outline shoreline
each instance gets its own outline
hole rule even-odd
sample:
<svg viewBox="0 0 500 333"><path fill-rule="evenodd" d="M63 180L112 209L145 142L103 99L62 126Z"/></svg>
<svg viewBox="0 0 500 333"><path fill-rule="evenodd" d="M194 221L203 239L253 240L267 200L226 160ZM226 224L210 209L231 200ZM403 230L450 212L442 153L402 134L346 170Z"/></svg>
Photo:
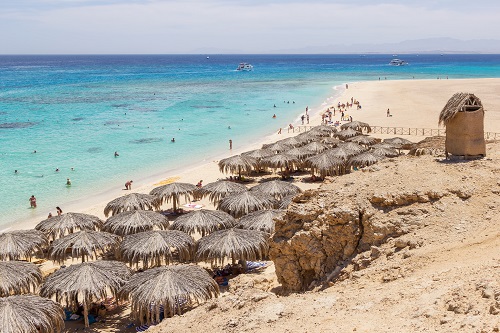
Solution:
<svg viewBox="0 0 500 333"><path fill-rule="evenodd" d="M318 102L318 106L311 108L309 126L319 125L321 121L321 114L329 107L336 105L338 101L344 102L353 97L363 105L361 110L350 109L349 112L353 119L367 122L373 126L415 127L438 128L437 123L438 116L442 108L453 93L468 90L482 99L485 110L485 131L500 132L500 97L496 93L500 88L500 78L495 78L480 79L420 80L394 80L347 82L349 89L344 88L345 83L333 86L330 94ZM255 142L223 153L211 155L207 159L192 163L187 167L181 167L163 172L135 177L134 188L131 192L147 193L160 182L172 177L179 177L176 181L196 184L201 178L205 184L226 176L220 173L216 162L220 159L258 148L264 143L273 142L299 133L288 133L285 126L281 135L276 131L262 137ZM80 212L95 215L105 220L103 209L108 202L124 194L123 189L114 187L105 190L95 195L84 198L76 202L70 202L63 208L65 212ZM32 228L44 218L35 217L3 226L1 231ZM292 124L300 124L300 117L304 112L290 117ZM404 136L415 142L424 139L423 135L418 137ZM386 108L391 108L392 117L386 117ZM395 135L373 135L381 138ZM335 120L341 116L337 113ZM436 124L431 126L423 125Z"/></svg>

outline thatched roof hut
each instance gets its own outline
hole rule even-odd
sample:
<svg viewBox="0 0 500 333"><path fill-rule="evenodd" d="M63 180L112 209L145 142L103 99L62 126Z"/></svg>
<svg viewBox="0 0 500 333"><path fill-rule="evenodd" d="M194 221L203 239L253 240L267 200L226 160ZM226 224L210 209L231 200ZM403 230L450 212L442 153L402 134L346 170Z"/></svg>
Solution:
<svg viewBox="0 0 500 333"><path fill-rule="evenodd" d="M363 122L358 121L354 121L346 123L340 126L342 130L351 129L358 131L365 131L368 133L372 132L371 131L371 128L369 124Z"/></svg>
<svg viewBox="0 0 500 333"><path fill-rule="evenodd" d="M446 137L445 146L447 154L458 156L486 156L486 147L484 137L484 110L480 99L473 94L467 93L456 93L449 100L439 115L439 124L444 124L446 127Z"/></svg>
<svg viewBox="0 0 500 333"><path fill-rule="evenodd" d="M86 262L62 268L47 277L40 290L40 295L48 298L55 297L57 302L70 307L76 310L81 302L83 305L84 311L85 327L89 326L87 313L88 309L92 302L104 300L109 295L115 297L119 289L129 278L131 274L131 270L123 263L116 261L97 261L93 262Z"/></svg>
<svg viewBox="0 0 500 333"><path fill-rule="evenodd" d="M242 217L239 221L237 227L239 228L251 230L257 230L262 231L268 233L274 233L275 228L275 224L274 219L283 217L285 210L271 209L273 210L266 210L256 211Z"/></svg>
<svg viewBox="0 0 500 333"><path fill-rule="evenodd" d="M249 172L259 164L256 159L246 155L236 155L225 159L221 159L218 164L220 172L231 173L236 174L237 172L239 178L241 178L241 172Z"/></svg>
<svg viewBox="0 0 500 333"><path fill-rule="evenodd" d="M32 263L21 261L0 261L0 297L6 297L10 295L34 292L42 280L42 274L38 266Z"/></svg>
<svg viewBox="0 0 500 333"><path fill-rule="evenodd" d="M275 208L278 202L273 197L268 194L263 193L259 191L247 191L228 196L221 200L219 204L218 209L224 211L237 218L247 214L251 212L259 210Z"/></svg>
<svg viewBox="0 0 500 333"><path fill-rule="evenodd" d="M42 253L47 244L47 239L43 232L36 230L15 230L2 233L0 233L0 260L10 260L31 259L32 255L36 253Z"/></svg>
<svg viewBox="0 0 500 333"><path fill-rule="evenodd" d="M131 302L131 314L133 318L147 324L160 321L160 314L162 309L165 317L176 314L182 314L183 307L202 302L219 295L219 289L218 285L212 277L202 268L195 265L175 265L173 266L163 266L150 269L140 273L135 274L122 288L119 293L121 299L129 299Z"/></svg>
<svg viewBox="0 0 500 333"><path fill-rule="evenodd" d="M110 212L113 215L124 211L135 210L150 210L159 209L161 204L160 200L155 196L147 194L136 193L132 193L117 198L109 202L104 209L104 213L107 218Z"/></svg>
<svg viewBox="0 0 500 333"><path fill-rule="evenodd" d="M291 183L279 180L270 180L272 181L267 181L259 184L251 188L251 191L259 191L270 195L274 197L278 200L283 197L290 194L296 194L302 191L299 187Z"/></svg>
<svg viewBox="0 0 500 333"><path fill-rule="evenodd" d="M163 265L163 263L168 264L173 260L175 249L178 253L178 257L180 261L184 261L192 259L194 252L195 243L193 238L182 231L174 230L153 230L129 235L125 237L121 245L121 251L122 259L131 265L135 264L137 267L141 261L144 268Z"/></svg>
<svg viewBox="0 0 500 333"><path fill-rule="evenodd" d="M62 307L58 304L48 299L33 295L19 295L15 296L5 297L0 298L0 332L5 333L58 333L62 331L64 327L64 320L65 316Z"/></svg>
<svg viewBox="0 0 500 333"><path fill-rule="evenodd" d="M107 219L103 226L103 230L121 236L152 230L155 228L162 229L167 229L170 223L166 216L154 211L144 210L135 210L120 213Z"/></svg>
<svg viewBox="0 0 500 333"><path fill-rule="evenodd" d="M197 232L203 236L215 231L231 228L236 224L236 219L224 211L202 209L200 210L192 211L184 215L178 217L171 226L171 229L182 231L191 235Z"/></svg>
<svg viewBox="0 0 500 333"><path fill-rule="evenodd" d="M180 204L180 197L183 195L186 201L190 201L194 191L198 189L194 184L186 183L175 182L157 187L150 191L150 195L153 195L159 198L161 203L166 202L172 201L174 213Z"/></svg>
<svg viewBox="0 0 500 333"><path fill-rule="evenodd" d="M201 196L204 197L208 195L211 202L215 204L227 195L231 193L239 193L247 191L247 189L244 185L234 182L226 180L218 180L220 181L213 182L206 185L201 188L200 191Z"/></svg>
<svg viewBox="0 0 500 333"><path fill-rule="evenodd" d="M70 212L61 215L52 217L42 221L34 228L43 232L51 239L56 239L62 237L67 234L82 230L100 230L103 224L102 220L96 216L87 214Z"/></svg>
<svg viewBox="0 0 500 333"><path fill-rule="evenodd" d="M317 171L323 179L326 176L330 176L342 174L345 167L345 162L341 159L333 156L326 153L324 153L311 157L306 160L306 164L311 170L313 176Z"/></svg>

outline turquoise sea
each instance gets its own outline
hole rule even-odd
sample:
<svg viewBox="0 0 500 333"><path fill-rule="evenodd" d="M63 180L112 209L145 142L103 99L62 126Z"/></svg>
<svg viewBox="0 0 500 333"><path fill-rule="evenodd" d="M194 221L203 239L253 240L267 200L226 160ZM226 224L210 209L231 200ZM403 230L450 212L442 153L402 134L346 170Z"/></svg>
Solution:
<svg viewBox="0 0 500 333"><path fill-rule="evenodd" d="M408 66L389 66L392 55L212 55L156 55L20 56L0 56L0 212L0 228L34 217L44 218L57 207L116 187L122 187L125 181L180 168L208 159L228 149L228 140L232 138L235 148L244 146L296 120L306 106L316 109L329 97L339 92L333 88L348 82L383 79L470 78L500 77L500 55L405 55L400 57L409 62ZM239 62L250 62L255 68L250 72L239 72L235 70ZM37 196L38 209L29 209L29 196ZM65 185L67 177L73 182L69 188ZM273 112L278 116L276 120L271 119ZM115 150L121 156L114 158Z"/></svg>

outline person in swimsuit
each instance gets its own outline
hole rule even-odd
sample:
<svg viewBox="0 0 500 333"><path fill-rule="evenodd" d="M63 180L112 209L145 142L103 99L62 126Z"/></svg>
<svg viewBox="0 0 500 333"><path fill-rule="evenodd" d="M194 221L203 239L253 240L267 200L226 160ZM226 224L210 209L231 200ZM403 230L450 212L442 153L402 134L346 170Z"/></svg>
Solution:
<svg viewBox="0 0 500 333"><path fill-rule="evenodd" d="M36 208L37 206L36 199L34 195L32 195L29 200L30 202L31 209L32 208Z"/></svg>

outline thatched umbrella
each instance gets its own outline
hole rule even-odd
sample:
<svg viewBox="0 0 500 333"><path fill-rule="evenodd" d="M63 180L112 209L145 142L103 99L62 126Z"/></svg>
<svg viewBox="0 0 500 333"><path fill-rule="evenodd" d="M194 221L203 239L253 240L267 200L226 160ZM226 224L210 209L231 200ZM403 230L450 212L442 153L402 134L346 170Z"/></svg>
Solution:
<svg viewBox="0 0 500 333"><path fill-rule="evenodd" d="M361 134L361 132L350 128L343 130L336 133L334 135L344 140L348 138L356 136Z"/></svg>
<svg viewBox="0 0 500 333"><path fill-rule="evenodd" d="M367 151L368 149L369 148L360 145L360 144L353 142L344 142L338 144L338 148L343 148L341 149L347 150L353 153L354 154L356 154Z"/></svg>
<svg viewBox="0 0 500 333"><path fill-rule="evenodd" d="M370 146L370 148L374 149L381 148L397 149L401 147L400 146L396 144L394 144L387 142L381 142Z"/></svg>
<svg viewBox="0 0 500 333"><path fill-rule="evenodd" d="M270 195L274 197L278 200L287 195L292 194L296 194L301 192L300 188L295 185L291 183L279 180L273 180L271 181L267 181L257 185L251 188L251 191L259 191Z"/></svg>
<svg viewBox="0 0 500 333"><path fill-rule="evenodd" d="M120 299L127 299L131 301L131 311L132 317L144 324L158 323L160 320L161 309L165 318L176 314L182 314L182 306L202 302L219 295L219 290L218 285L212 277L201 267L194 265L174 265L172 266L163 266L154 268L135 274L122 288L119 293Z"/></svg>
<svg viewBox="0 0 500 333"><path fill-rule="evenodd" d="M325 151L323 154L325 154L334 158L338 158L344 160L346 160L351 156L355 155L355 153L349 150L342 148L337 147L337 148L330 149Z"/></svg>
<svg viewBox="0 0 500 333"><path fill-rule="evenodd" d="M399 152L392 148L388 148L378 147L379 148L375 148L369 151L371 153L378 156L389 157L395 157L399 156Z"/></svg>
<svg viewBox="0 0 500 333"><path fill-rule="evenodd" d="M358 121L354 121L346 123L340 126L342 130L351 129L361 132L361 131L365 131L369 133L371 132L371 128L369 124L363 122Z"/></svg>
<svg viewBox="0 0 500 333"><path fill-rule="evenodd" d="M353 142L361 145L365 145L367 146L375 144L377 141L377 139L370 136L364 135L359 135L346 139L346 141L351 142Z"/></svg>
<svg viewBox="0 0 500 333"><path fill-rule="evenodd" d="M125 236L120 248L122 259L131 265L135 264L138 267L140 260L145 268L162 265L162 263L169 264L174 258L173 250L177 251L180 261L192 260L195 243L193 238L185 233L177 230L152 230Z"/></svg>
<svg viewBox="0 0 500 333"><path fill-rule="evenodd" d="M96 216L87 214L69 212L61 215L52 217L42 221L34 228L43 232L51 239L56 239L62 237L66 234L81 230L100 230L103 224L102 220Z"/></svg>
<svg viewBox="0 0 500 333"><path fill-rule="evenodd" d="M290 195L286 196L281 199L277 208L281 210L283 210L287 209L290 204L291 204L293 199L295 196L295 194Z"/></svg>
<svg viewBox="0 0 500 333"><path fill-rule="evenodd" d="M412 141L399 137L396 137L392 138L384 139L383 142L384 143L390 144L394 146L394 148L399 149L411 149L414 144Z"/></svg>
<svg viewBox="0 0 500 333"><path fill-rule="evenodd" d="M314 132L330 134L337 132L337 130L336 128L332 126L323 125L319 125L314 127L308 132Z"/></svg>
<svg viewBox="0 0 500 333"><path fill-rule="evenodd" d="M312 175L314 175L315 171L319 172L322 178L328 175L333 175L342 173L345 166L344 160L337 158L325 153L307 158L306 163L311 169Z"/></svg>
<svg viewBox="0 0 500 333"><path fill-rule="evenodd" d="M120 287L130 278L131 272L129 268L123 263L116 261L97 261L93 262L86 262L69 266L58 270L47 277L40 290L40 295L49 298L55 297L57 302L77 310L79 304L83 304L84 313L85 327L89 327L88 316L88 308L93 302L97 302L103 300L109 295L115 297Z"/></svg>
<svg viewBox="0 0 500 333"><path fill-rule="evenodd" d="M271 144L264 144L262 147L262 148L271 150L272 151L279 153L290 149L293 148L292 146L279 141Z"/></svg>
<svg viewBox="0 0 500 333"><path fill-rule="evenodd" d="M161 203L168 202L172 199L173 205L173 211L175 212L179 204L180 206L180 196L183 195L186 201L190 201L192 193L197 189L196 185L191 184L187 183L181 183L176 182L168 184L157 187L150 191L150 194L155 196L160 199Z"/></svg>
<svg viewBox="0 0 500 333"><path fill-rule="evenodd" d="M244 216L240 219L238 223L237 228L252 230L257 230L262 231L268 233L273 233L275 228L275 224L274 219L283 217L285 212L282 210L272 209L274 210L266 210L256 211Z"/></svg>
<svg viewBox="0 0 500 333"><path fill-rule="evenodd" d="M303 148L311 151L315 153L320 153L328 149L329 147L327 144L315 141L312 142L302 147Z"/></svg>
<svg viewBox="0 0 500 333"><path fill-rule="evenodd" d="M125 211L132 210L154 210L159 208L161 204L157 197L152 195L136 193L132 193L115 199L108 203L105 208L104 211L105 216L108 217L110 211L112 215Z"/></svg>
<svg viewBox="0 0 500 333"><path fill-rule="evenodd" d="M242 171L246 172L250 172L258 164L256 159L245 155L235 155L225 159L221 159L218 164L220 172L228 173L229 172L238 174L238 178L241 178L241 173Z"/></svg>
<svg viewBox="0 0 500 333"><path fill-rule="evenodd" d="M34 292L42 280L42 274L38 266L32 263L21 261L0 261L0 297L6 297L10 295Z"/></svg>
<svg viewBox="0 0 500 333"><path fill-rule="evenodd" d="M0 234L0 261L10 260L31 259L32 255L36 253L42 253L44 248L47 246L47 239L43 232L36 230L15 230Z"/></svg>
<svg viewBox="0 0 500 333"><path fill-rule="evenodd" d="M244 261L251 260L257 260L266 256L268 251L268 241L269 235L260 231L234 228L214 232L207 236L201 238L198 242L196 256L197 260L209 261L224 264L225 258L230 257L234 263L239 259Z"/></svg>
<svg viewBox="0 0 500 333"><path fill-rule="evenodd" d="M242 153L242 155L257 159L258 160L259 160L266 157L271 156L275 154L275 152L269 149L257 149L251 151Z"/></svg>
<svg viewBox="0 0 500 333"><path fill-rule="evenodd" d="M289 146L296 147L301 145L304 144L304 139L300 137L294 136L278 141L279 142Z"/></svg>
<svg viewBox="0 0 500 333"><path fill-rule="evenodd" d="M348 161L348 165L354 167L363 167L371 165L376 163L382 159L384 157L377 155L376 155L370 152L365 152L351 157Z"/></svg>
<svg viewBox="0 0 500 333"><path fill-rule="evenodd" d="M226 212L237 218L247 214L254 211L259 210L274 208L276 206L277 202L273 197L267 194L257 191L247 191L228 196L221 200L219 203L218 209Z"/></svg>
<svg viewBox="0 0 500 333"><path fill-rule="evenodd" d="M330 146L337 146L341 141L341 140L335 137L324 137L320 139L320 142L324 143Z"/></svg>
<svg viewBox="0 0 500 333"><path fill-rule="evenodd" d="M4 297L0 298L0 332L5 333L58 333L62 331L64 327L64 321L65 315L61 306L49 299L33 295L18 295L14 296Z"/></svg>
<svg viewBox="0 0 500 333"><path fill-rule="evenodd" d="M227 195L233 193L239 193L247 191L247 189L244 185L229 181L225 180L215 181L204 186L200 190L200 192L203 197L208 195L211 202L215 204Z"/></svg>
<svg viewBox="0 0 500 333"><path fill-rule="evenodd" d="M201 233L203 236L212 232L233 227L236 223L236 220L229 214L223 211L218 211L202 209L201 210L193 211L177 218L172 224L171 229L183 231L188 234L192 234L196 232Z"/></svg>
<svg viewBox="0 0 500 333"><path fill-rule="evenodd" d="M169 224L167 217L157 212L142 210L137 210L133 211L129 211L120 213L111 217L104 223L103 230L122 236L139 232L153 230L153 228L166 229L168 228Z"/></svg>
<svg viewBox="0 0 500 333"><path fill-rule="evenodd" d="M71 249L71 257L73 258L81 257L83 262L89 259L96 259L98 255L117 248L120 238L116 235L105 232L83 230L78 232L67 235L54 241L49 249L48 257L54 261L63 262L67 259L67 251Z"/></svg>
<svg viewBox="0 0 500 333"><path fill-rule="evenodd" d="M298 161L297 157L283 153L281 153L269 157L263 158L262 163L268 167L273 168L280 168L281 171L283 171L283 168L287 168L291 169Z"/></svg>

